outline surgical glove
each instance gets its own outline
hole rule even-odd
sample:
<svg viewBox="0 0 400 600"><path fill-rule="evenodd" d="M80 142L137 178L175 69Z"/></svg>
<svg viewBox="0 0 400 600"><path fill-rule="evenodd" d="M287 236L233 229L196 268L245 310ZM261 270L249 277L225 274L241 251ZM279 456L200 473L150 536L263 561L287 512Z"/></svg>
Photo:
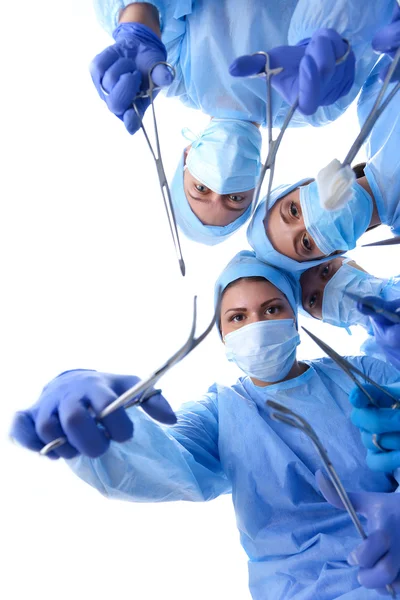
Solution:
<svg viewBox="0 0 400 600"><path fill-rule="evenodd" d="M50 382L43 390L38 402L28 410L18 412L15 416L10 433L11 437L28 449L38 452L48 443L61 436L66 438L67 442L47 455L51 458L72 458L79 453L93 458L99 457L107 451L111 440L122 443L133 436L133 425L124 408L120 408L106 417L99 423L95 419L112 401L140 381L139 377L101 373L83 370L65 372ZM174 412L161 394L157 393L141 404L141 408L153 418L167 424L173 424L177 421Z"/></svg>
<svg viewBox="0 0 400 600"><path fill-rule="evenodd" d="M95 86L100 96L106 103L111 112L123 121L129 133L134 134L140 127L143 116L150 103L149 97L136 98L140 92L147 92L149 85L148 72L155 63L166 60L167 53L164 45L151 29L144 25L137 23L123 23L118 26L113 35L116 43L106 49L94 58L90 66L90 72ZM156 86L165 86L170 84L173 78L170 69L165 65L157 65L152 72L152 80ZM134 101L141 118L136 113L133 107ZM154 91L154 97L158 91Z"/></svg>
<svg viewBox="0 0 400 600"><path fill-rule="evenodd" d="M368 538L362 541L350 554L347 560L350 566L359 566L358 581L364 588L375 589L381 594L388 595L385 585L392 585L396 592L400 591L400 495L395 493L358 492L347 493L356 511L367 519L367 530ZM325 477L321 471L317 471L316 476L317 484L326 501L338 509L346 510L332 483Z"/></svg>
<svg viewBox="0 0 400 600"><path fill-rule="evenodd" d="M400 45L400 8L397 3L393 11L392 20L390 24L380 29L375 35L372 41L372 47L376 52L388 54L393 59L396 52ZM397 67L392 77L392 81L400 79L400 68ZM390 65L381 70L380 79L383 80Z"/></svg>
<svg viewBox="0 0 400 600"><path fill-rule="evenodd" d="M361 430L361 438L364 445L368 450L366 459L369 469L391 473L400 466L400 410L391 408L395 401L371 384L364 384L365 389L372 396L379 407L373 406L365 394L356 386L351 392L349 398L354 407L351 416L351 422ZM396 398L400 399L400 383L383 386ZM380 452L373 442L373 434L378 435L379 444L386 452Z"/></svg>
<svg viewBox="0 0 400 600"><path fill-rule="evenodd" d="M282 72L272 76L271 81L272 85L291 106L299 98L299 111L306 115L311 115L321 106L332 104L349 92L354 82L355 68L355 59L354 54L351 50L343 63L336 65L336 61L346 54L348 47L347 43L332 29L318 29L310 39L302 42L297 46L283 46L272 49L268 52L271 69L282 67ZM264 71L265 65L265 56L260 54L239 57L230 66L231 75L240 77L251 76Z"/></svg>
<svg viewBox="0 0 400 600"><path fill-rule="evenodd" d="M391 364L400 370L400 324L393 323L384 316L366 307L364 303L358 301L358 309L361 313L370 317L372 327L375 340ZM400 316L400 299L392 301L386 301L381 298L372 296L364 298L371 302L377 307L396 313Z"/></svg>

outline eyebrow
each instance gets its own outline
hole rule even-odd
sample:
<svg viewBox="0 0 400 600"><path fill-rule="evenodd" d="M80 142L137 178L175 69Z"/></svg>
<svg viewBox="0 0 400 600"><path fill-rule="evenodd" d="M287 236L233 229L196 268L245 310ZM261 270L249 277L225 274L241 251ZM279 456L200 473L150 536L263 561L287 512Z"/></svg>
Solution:
<svg viewBox="0 0 400 600"><path fill-rule="evenodd" d="M208 204L208 203L212 202L211 201L205 198L204 198L193 196L189 190L186 191L193 200Z"/></svg>
<svg viewBox="0 0 400 600"><path fill-rule="evenodd" d="M264 302L260 305L260 308L263 308L268 305L276 301L280 301L283 302L283 298L279 297L275 297ZM228 312L237 311L247 312L248 309L244 307L240 307L236 308L232 308L227 310L224 314L227 314Z"/></svg>
<svg viewBox="0 0 400 600"><path fill-rule="evenodd" d="M246 210L247 210L248 207L239 208L235 208L225 204L224 202L224 208L232 212L242 212Z"/></svg>

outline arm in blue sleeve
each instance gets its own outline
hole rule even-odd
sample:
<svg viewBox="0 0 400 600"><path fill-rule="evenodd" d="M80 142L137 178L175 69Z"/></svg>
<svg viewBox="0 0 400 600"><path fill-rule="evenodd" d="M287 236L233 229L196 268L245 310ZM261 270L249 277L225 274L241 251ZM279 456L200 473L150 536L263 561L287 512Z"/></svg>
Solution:
<svg viewBox="0 0 400 600"><path fill-rule="evenodd" d="M185 500L190 501L206 501L231 491L231 486L221 466L218 448L218 414L216 402L212 395L199 402L186 404L177 412L178 422L174 427L161 426L150 418L141 409L131 408L128 413L134 424L134 434L132 439L122 444L112 442L108 451L101 457L94 459L82 456L66 461L73 471L82 479L97 489L105 496L137 502L155 502Z"/></svg>
<svg viewBox="0 0 400 600"><path fill-rule="evenodd" d="M336 30L343 38L348 40L354 52L356 60L356 71L354 83L349 93L330 106L320 107L314 115L307 117L306 121L315 126L321 126L334 120L343 113L355 98L377 60L377 56L374 52L371 45L372 39L377 30L390 22L395 0L382 0L378 3L374 0L353 0L349 2L345 0L299 0L293 14L288 34L288 44L294 45L311 36L318 28L331 28Z"/></svg>
<svg viewBox="0 0 400 600"><path fill-rule="evenodd" d="M386 361L385 362L370 356L362 356L358 357L355 357L351 362L377 383L383 386L400 383L400 371ZM355 363L356 360L359 364Z"/></svg>

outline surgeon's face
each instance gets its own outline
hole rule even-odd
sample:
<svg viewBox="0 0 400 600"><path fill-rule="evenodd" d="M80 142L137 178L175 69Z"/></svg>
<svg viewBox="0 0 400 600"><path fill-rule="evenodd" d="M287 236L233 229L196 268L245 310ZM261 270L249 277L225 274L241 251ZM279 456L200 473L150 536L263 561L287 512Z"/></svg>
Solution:
<svg viewBox="0 0 400 600"><path fill-rule="evenodd" d="M244 213L251 203L254 191L254 188L245 192L226 194L219 194L207 187L193 176L186 167L184 174L184 191L191 209L197 217L204 225L219 226L225 226L233 222Z"/></svg>
<svg viewBox="0 0 400 600"><path fill-rule="evenodd" d="M344 257L339 257L311 268L304 272L300 278L300 282L302 293L302 304L304 309L313 317L320 320L322 319L322 306L324 290L327 283L339 269L343 265Z"/></svg>
<svg viewBox="0 0 400 600"><path fill-rule="evenodd" d="M301 275L300 280L302 295L302 304L304 309L313 317L322 321L322 304L325 287L329 281L341 267L345 259L344 257L339 257L311 268L306 271ZM357 269L365 272L367 272L354 261L349 261L348 264Z"/></svg>
<svg viewBox="0 0 400 600"><path fill-rule="evenodd" d="M318 248L313 239L307 231L305 226L300 203L300 194L299 187L276 202L269 212L267 222L266 233L268 238L275 249L282 254L291 258L299 262L309 261L324 257L323 252Z"/></svg>
<svg viewBox="0 0 400 600"><path fill-rule="evenodd" d="M221 330L223 339L229 333L249 324L260 321L282 319L295 319L294 313L288 301L283 293L271 283L263 279L262 281L249 278L239 280L228 287L223 295L221 305Z"/></svg>

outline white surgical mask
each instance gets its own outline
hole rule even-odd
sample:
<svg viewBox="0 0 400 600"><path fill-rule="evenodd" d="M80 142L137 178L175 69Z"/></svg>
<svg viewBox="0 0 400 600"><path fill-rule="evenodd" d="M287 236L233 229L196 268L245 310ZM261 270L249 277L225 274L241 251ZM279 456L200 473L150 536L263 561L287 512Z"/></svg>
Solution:
<svg viewBox="0 0 400 600"><path fill-rule="evenodd" d="M322 305L322 320L335 326L347 328L353 325L362 325L367 331L370 327L370 319L358 311L356 302L347 296L344 292L349 292L362 297L368 295L379 296L386 282L371 275L352 266L346 260L325 286Z"/></svg>
<svg viewBox="0 0 400 600"><path fill-rule="evenodd" d="M265 382L272 383L284 379L292 367L296 357L296 347L301 342L293 319L275 320L259 321L245 326L225 336L225 350L228 360L234 363L249 376Z"/></svg>

